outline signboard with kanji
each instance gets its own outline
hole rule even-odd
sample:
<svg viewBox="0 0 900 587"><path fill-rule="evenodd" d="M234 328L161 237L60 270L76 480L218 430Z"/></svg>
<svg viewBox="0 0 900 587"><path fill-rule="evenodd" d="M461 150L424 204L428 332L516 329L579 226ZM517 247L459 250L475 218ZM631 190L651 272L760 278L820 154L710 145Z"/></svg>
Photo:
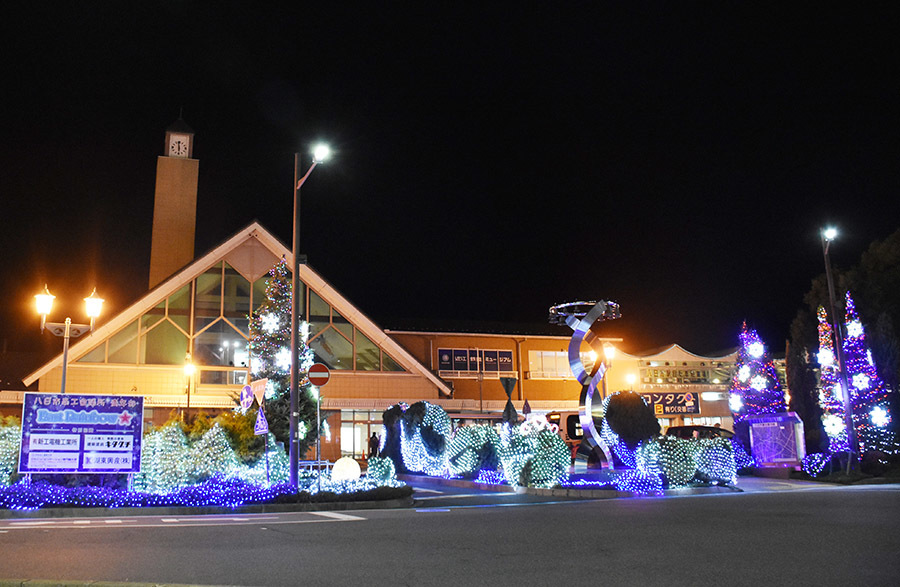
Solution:
<svg viewBox="0 0 900 587"><path fill-rule="evenodd" d="M700 414L700 408L697 394L693 392L642 392L641 395L653 409L656 416L662 416L688 414Z"/></svg>
<svg viewBox="0 0 900 587"><path fill-rule="evenodd" d="M21 447L18 472L25 473L140 473L141 444L143 428L143 396L118 396L36 393L26 392L23 404Z"/></svg>

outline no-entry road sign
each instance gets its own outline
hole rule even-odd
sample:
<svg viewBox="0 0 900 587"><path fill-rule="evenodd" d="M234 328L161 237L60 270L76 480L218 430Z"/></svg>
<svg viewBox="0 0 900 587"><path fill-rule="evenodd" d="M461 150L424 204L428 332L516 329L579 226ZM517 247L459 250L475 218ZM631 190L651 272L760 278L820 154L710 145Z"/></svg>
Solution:
<svg viewBox="0 0 900 587"><path fill-rule="evenodd" d="M310 383L315 386L320 387L326 384L330 379L330 372L327 366L321 363L315 363L309 368L308 377Z"/></svg>

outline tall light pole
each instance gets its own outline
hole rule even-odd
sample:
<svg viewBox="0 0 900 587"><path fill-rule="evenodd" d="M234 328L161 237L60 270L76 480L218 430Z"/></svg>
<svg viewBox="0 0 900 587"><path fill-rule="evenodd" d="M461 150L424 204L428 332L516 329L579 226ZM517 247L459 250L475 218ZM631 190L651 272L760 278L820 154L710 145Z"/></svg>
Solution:
<svg viewBox="0 0 900 587"><path fill-rule="evenodd" d="M70 338L76 338L94 329L95 320L100 314L104 300L96 295L96 288L90 296L84 299L86 313L90 319L90 325L74 324L68 316L63 323L47 322L46 318L51 310L55 296L51 294L45 284L44 292L35 296L37 312L41 315L41 332L48 328L53 335L64 338L61 384L61 393L65 393L67 372L68 352Z"/></svg>
<svg viewBox="0 0 900 587"><path fill-rule="evenodd" d="M300 266L306 262L299 253L300 231L300 189L316 166L327 158L330 152L327 146L321 145L314 148L312 163L304 175L299 178L300 162L300 153L294 153L294 193L292 263L291 342L289 445L289 472L291 485L296 488L298 484L298 471L299 449L298 426L299 417L298 404L300 375L299 354L300 339L299 335L301 311L300 304ZM317 422L316 429L318 434L319 422Z"/></svg>
<svg viewBox="0 0 900 587"><path fill-rule="evenodd" d="M844 407L845 426L847 430L848 448L848 456L847 471L849 475L853 456L858 450L858 441L853 421L851 397L843 351L843 334L841 324L835 309L835 294L829 254L830 243L837 237L837 230L831 226L821 231L821 237L828 289L831 315L836 339L835 350L835 355L838 362L840 374L840 382Z"/></svg>

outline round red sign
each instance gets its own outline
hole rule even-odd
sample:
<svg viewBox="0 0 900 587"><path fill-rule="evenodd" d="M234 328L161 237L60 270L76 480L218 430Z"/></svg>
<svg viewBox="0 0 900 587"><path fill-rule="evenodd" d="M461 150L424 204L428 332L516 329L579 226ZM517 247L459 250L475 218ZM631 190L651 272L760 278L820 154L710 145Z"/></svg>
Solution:
<svg viewBox="0 0 900 587"><path fill-rule="evenodd" d="M330 380L330 371L326 365L319 363L314 363L309 369L308 374L308 378L311 384L319 387L324 385Z"/></svg>

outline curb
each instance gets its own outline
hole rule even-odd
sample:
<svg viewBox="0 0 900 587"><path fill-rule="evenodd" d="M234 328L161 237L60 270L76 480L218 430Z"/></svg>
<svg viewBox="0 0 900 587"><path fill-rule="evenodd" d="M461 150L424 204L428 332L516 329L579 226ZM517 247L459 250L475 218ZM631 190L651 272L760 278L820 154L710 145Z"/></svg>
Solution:
<svg viewBox="0 0 900 587"><path fill-rule="evenodd" d="M333 502L316 502L289 504L256 504L240 506L232 508L218 506L204 507L157 507L135 508L46 508L31 510L0 510L0 519L39 518L83 518L116 516L121 517L151 516L227 515L329 511L408 508L413 506L413 497L409 497L386 500ZM76 583L80 585L102 585L99 583ZM37 584L32 581L29 585ZM7 583L0 583L1 587Z"/></svg>
<svg viewBox="0 0 900 587"><path fill-rule="evenodd" d="M633 492L627 492L614 489L544 488L514 487L507 485L491 485L476 483L462 479L448 479L406 474L396 476L407 483L416 482L422 482L455 487L472 488L488 491L523 494L550 497L560 497L590 499L605 499L647 497L656 497ZM663 490L662 495L667 496L680 496L723 493L739 493L744 491L738 487L730 486L711 486L709 487L693 487Z"/></svg>

